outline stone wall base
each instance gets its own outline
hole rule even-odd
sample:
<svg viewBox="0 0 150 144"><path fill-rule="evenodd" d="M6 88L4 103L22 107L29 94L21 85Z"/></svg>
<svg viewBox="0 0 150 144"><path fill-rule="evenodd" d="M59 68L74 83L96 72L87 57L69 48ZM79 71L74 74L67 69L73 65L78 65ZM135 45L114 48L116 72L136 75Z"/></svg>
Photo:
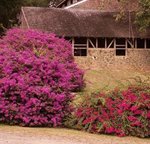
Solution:
<svg viewBox="0 0 150 144"><path fill-rule="evenodd" d="M101 69L131 69L142 70L146 70L150 71L150 49L128 49L127 52L126 56L116 56L115 54L115 50L113 49L100 49L96 48L98 49L88 49L88 55L85 57L75 57L75 60L76 62L81 68L86 69L94 69L92 70Z"/></svg>

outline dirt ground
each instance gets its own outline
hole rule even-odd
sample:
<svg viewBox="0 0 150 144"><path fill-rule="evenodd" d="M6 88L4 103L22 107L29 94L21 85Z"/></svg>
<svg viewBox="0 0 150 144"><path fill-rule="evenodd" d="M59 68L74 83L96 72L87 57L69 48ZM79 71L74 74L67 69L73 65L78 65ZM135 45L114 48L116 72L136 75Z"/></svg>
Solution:
<svg viewBox="0 0 150 144"><path fill-rule="evenodd" d="M150 144L150 139L142 139L134 137L124 137L122 138L113 136L101 135L90 134L83 132L73 130L53 128L26 128L22 127L10 126L0 125L0 144Z"/></svg>

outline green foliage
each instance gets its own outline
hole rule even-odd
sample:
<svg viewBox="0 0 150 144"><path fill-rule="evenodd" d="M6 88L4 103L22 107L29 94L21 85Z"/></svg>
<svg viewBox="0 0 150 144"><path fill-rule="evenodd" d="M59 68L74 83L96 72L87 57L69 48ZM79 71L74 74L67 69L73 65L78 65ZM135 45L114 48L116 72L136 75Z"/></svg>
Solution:
<svg viewBox="0 0 150 144"><path fill-rule="evenodd" d="M150 0L136 0L136 1L138 5L137 9L136 10L136 14L135 23L139 26L139 30L141 31L145 31L146 29L150 27ZM121 0L119 1L121 5L120 8L120 13L121 14L117 15L117 19L120 18L124 17L124 15L125 17L124 12L127 10L131 2L130 0ZM132 9L129 10L132 11Z"/></svg>
<svg viewBox="0 0 150 144"><path fill-rule="evenodd" d="M24 0L1 0L0 3L0 26L1 24L0 28L0 32L4 31L4 28L10 28L13 24L17 22L17 17L16 19L19 10L21 6L24 1Z"/></svg>
<svg viewBox="0 0 150 144"><path fill-rule="evenodd" d="M51 0L23 0L25 1L24 4L24 5L31 6L36 6L47 7L48 6L50 1L53 1Z"/></svg>
<svg viewBox="0 0 150 144"><path fill-rule="evenodd" d="M140 7L136 16L136 23L140 26L140 30L142 31L149 27L150 27L150 1L148 0L139 0L140 6Z"/></svg>
<svg viewBox="0 0 150 144"><path fill-rule="evenodd" d="M11 28L13 26L19 23L19 21L18 17L20 12L21 6L36 6L47 7L45 6L49 7L48 6L51 1L53 3L59 1L57 0L0 0L0 34L5 31L5 29Z"/></svg>

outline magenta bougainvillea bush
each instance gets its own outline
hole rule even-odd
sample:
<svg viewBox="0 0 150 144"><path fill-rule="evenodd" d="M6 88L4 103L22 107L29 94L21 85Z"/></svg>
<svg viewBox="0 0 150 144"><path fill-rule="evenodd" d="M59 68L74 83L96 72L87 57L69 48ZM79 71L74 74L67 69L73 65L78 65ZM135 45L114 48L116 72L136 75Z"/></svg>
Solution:
<svg viewBox="0 0 150 144"><path fill-rule="evenodd" d="M141 137L149 137L150 135L150 87L148 86L130 86L127 90L123 90L123 91L116 89L112 92L107 94L101 93L97 93L87 98L77 110L75 114L76 126L77 128L86 130L87 131L95 133L111 134L121 136L125 136L129 135Z"/></svg>
<svg viewBox="0 0 150 144"><path fill-rule="evenodd" d="M83 77L83 73L77 66L74 62L72 54L71 46L68 42L61 38L56 37L54 34L50 34L34 30L13 29L8 31L4 37L0 41L0 122L11 124L18 124L24 126L59 126L63 124L64 119L72 110L70 103L73 98L72 92L81 90L84 86Z"/></svg>

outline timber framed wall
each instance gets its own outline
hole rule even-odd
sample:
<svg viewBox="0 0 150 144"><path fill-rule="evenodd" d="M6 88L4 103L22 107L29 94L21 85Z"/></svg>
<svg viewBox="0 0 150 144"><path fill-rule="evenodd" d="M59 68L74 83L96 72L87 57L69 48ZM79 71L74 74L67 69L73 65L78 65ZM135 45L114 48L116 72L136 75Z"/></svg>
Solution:
<svg viewBox="0 0 150 144"><path fill-rule="evenodd" d="M76 38L70 38L70 41L72 45L73 53L74 56L76 61L81 67L86 68L97 69L110 68L114 68L121 69L119 68L134 69L146 69L150 70L150 39L130 38L83 38L85 37L80 38L74 37Z"/></svg>
<svg viewBox="0 0 150 144"><path fill-rule="evenodd" d="M68 40L69 38L72 45L72 52L75 58L77 63L83 68L89 68L93 69L98 68L98 69L103 68L116 68L118 69L122 67L131 69L134 68L144 69L145 68L150 70L150 28L144 33L139 33L137 25L132 24L131 30L129 27L130 21L127 20L123 22L116 22L114 18L114 14L118 14L111 12L103 12L88 10L71 10L52 8L23 7L22 10L21 20L22 22L21 27L26 29L30 28L35 29L39 29L43 31L52 32L61 37L65 36ZM126 13L134 19L134 14Z"/></svg>

